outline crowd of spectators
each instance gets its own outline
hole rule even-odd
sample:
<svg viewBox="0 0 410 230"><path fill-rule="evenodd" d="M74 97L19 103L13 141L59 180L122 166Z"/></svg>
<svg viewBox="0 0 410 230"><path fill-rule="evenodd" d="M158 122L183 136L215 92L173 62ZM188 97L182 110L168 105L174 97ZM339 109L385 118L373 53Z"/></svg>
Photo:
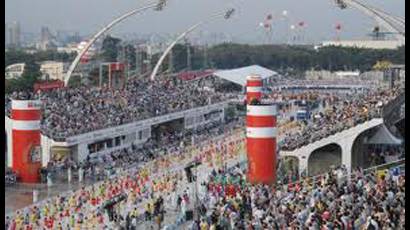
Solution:
<svg viewBox="0 0 410 230"><path fill-rule="evenodd" d="M335 101L330 105L331 109L323 112L321 111L312 115L312 122L308 123L300 129L298 133L291 135L287 133L280 146L281 149L287 151L292 151L305 145L309 144L333 134L355 126L366 121L383 116L382 115L382 108L401 93L405 89L399 88L393 89L382 89L359 94L351 95L351 100L341 100Z"/></svg>
<svg viewBox="0 0 410 230"><path fill-rule="evenodd" d="M245 176L241 170L234 170L228 173L223 171L213 172L206 184L207 192L202 201L207 210L199 219L193 223L191 229L335 229L405 229L405 177L397 170L392 170L388 173L379 177L375 173L365 174L359 169L354 171L350 180L343 177L343 173L337 173L338 169L329 172L313 181L309 178L290 185L275 188L265 185L250 185L245 182Z"/></svg>
<svg viewBox="0 0 410 230"><path fill-rule="evenodd" d="M193 223L192 229L280 229L285 228L330 229L346 229L372 225L376 229L404 229L404 177L398 175L396 171L379 179L374 173L366 176L359 170L354 172L354 177L350 180L340 180L340 174L333 171L326 174L323 178L312 183L307 179L291 187L281 188L247 184L243 170L236 168L228 173L226 170L214 171L205 185L206 190L200 206L201 219ZM152 216L163 218L164 201L161 194L165 194L165 200L175 197L178 185L185 185L181 170L172 171L164 170L180 167L196 158L213 167L214 162L223 162L225 158L234 158L244 141L243 134L230 136L228 130L232 131L228 125L223 131L218 125L212 129L206 128L195 130L196 141L208 140L220 133L228 134L220 141L208 141L201 147L187 150L183 143L188 142L193 134L187 135L171 132L163 136L167 141L166 149L159 141L150 141L140 148L135 146L93 159L89 158L82 167L90 170L92 176L99 167L124 168L137 162L139 167L134 167L130 170L121 170L115 177L48 200L44 203L17 211L13 217L6 217L6 229L36 229L42 226L48 229L106 229L111 222L135 226L136 217L141 214L139 207L149 201L145 213L149 222ZM6 98L39 99L45 103L42 130L47 135L55 137L65 137L102 128L123 124L139 119L183 110L224 100L231 96L191 87L187 82L176 85L170 81L153 83L142 80L131 80L123 90L96 89L66 89L33 95L22 93L16 93ZM296 148L352 126L378 116L381 107L395 97L400 91L396 89L390 91L380 90L346 100L334 101L331 111L314 115L313 123L306 125L299 133L286 137L281 148L287 150ZM190 202L183 199L177 199L177 211L185 215L184 202ZM115 208L106 208L108 203L119 197L124 197Z"/></svg>
<svg viewBox="0 0 410 230"><path fill-rule="evenodd" d="M220 139L213 139L192 148L179 152L172 152L132 169L120 172L116 175L102 181L83 188L65 193L17 211L13 216L6 216L6 229L38 229L42 227L46 229L117 229L109 226L119 223L125 227L128 215L130 217L144 214L142 206L153 201L155 197L158 202L158 197L170 194L178 188L178 183L185 184L183 167L194 160L199 160L210 167L220 167L213 164L222 165L221 160L237 158L236 153L240 152L237 147L243 145L243 132L234 131ZM131 221L136 218L128 218Z"/></svg>
<svg viewBox="0 0 410 230"><path fill-rule="evenodd" d="M16 173L13 172L11 168L7 167L5 167L5 183L6 185L15 184L17 181L17 177Z"/></svg>
<svg viewBox="0 0 410 230"><path fill-rule="evenodd" d="M80 167L84 170L84 175L91 180L98 181L103 179L113 174L119 169L128 169L148 162L172 152L181 152L187 146L200 143L225 134L230 133L239 128L243 127L243 119L237 119L222 125L218 122L212 123L199 127L194 130L169 132L163 133L159 139L151 138L143 144L138 146L134 145L105 154L101 154L97 153L92 156L88 156L85 161L77 164L73 160L68 158L61 162L50 162L48 167L44 168L46 172L41 173L44 183L49 172L53 181L65 181L67 177L67 170L70 166L74 176Z"/></svg>
<svg viewBox="0 0 410 230"><path fill-rule="evenodd" d="M202 106L219 102L226 100L231 97L231 94L221 93L199 86L194 82L166 80L157 80L153 82L147 79L130 79L127 83L124 89L115 89L92 87L93 88L86 87L58 89L48 92L32 94L24 92L16 92L6 96L6 114L10 114L10 103L11 99L40 99L43 103L41 128L42 134L59 140L71 136L110 127L121 125L135 121Z"/></svg>
<svg viewBox="0 0 410 230"><path fill-rule="evenodd" d="M371 87L375 86L375 82L374 81L358 79L344 79L322 80L303 80L297 79L299 80L291 79L282 79L278 81L276 81L274 86L276 87L287 86L309 86L307 85L314 86L334 86L332 85L339 86L358 86Z"/></svg>
<svg viewBox="0 0 410 230"><path fill-rule="evenodd" d="M403 159L405 153L404 148L400 145L401 146L382 147L384 148L376 147L370 147L366 160L367 165L370 167L387 163L399 160L399 159Z"/></svg>

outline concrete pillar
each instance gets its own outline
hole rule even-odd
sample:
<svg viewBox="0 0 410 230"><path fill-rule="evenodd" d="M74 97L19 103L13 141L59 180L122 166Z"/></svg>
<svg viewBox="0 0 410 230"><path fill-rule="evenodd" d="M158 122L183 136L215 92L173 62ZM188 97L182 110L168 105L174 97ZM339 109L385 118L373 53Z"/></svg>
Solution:
<svg viewBox="0 0 410 230"><path fill-rule="evenodd" d="M247 107L246 128L248 164L248 172L247 179L252 183L257 183L270 184L276 182L276 149L277 145L276 138L277 137L276 130L276 105L249 105L248 103Z"/></svg>
<svg viewBox="0 0 410 230"><path fill-rule="evenodd" d="M67 171L68 175L68 182L71 183L72 179L72 174L71 167L68 167L68 173Z"/></svg>
<svg viewBox="0 0 410 230"><path fill-rule="evenodd" d="M83 175L84 173L82 167L80 167L79 170L79 182L82 182L83 180Z"/></svg>
<svg viewBox="0 0 410 230"><path fill-rule="evenodd" d="M28 183L36 183L40 182L39 170L41 166L41 152L40 148L41 144L40 123L41 117L41 101L37 100L12 100L12 107L11 115L12 121L12 138L8 138L12 140L12 166L13 170L18 172L20 177L21 182Z"/></svg>
<svg viewBox="0 0 410 230"><path fill-rule="evenodd" d="M254 76L249 76L247 77L246 94L246 100L248 104L254 99L260 101L262 96L262 89L263 85L261 77L258 75L252 75Z"/></svg>
<svg viewBox="0 0 410 230"><path fill-rule="evenodd" d="M299 163L299 176L302 176L302 174L305 170L305 175L308 175L308 156L300 156L298 157Z"/></svg>
<svg viewBox="0 0 410 230"><path fill-rule="evenodd" d="M39 194L38 190L33 190L33 203L37 203L38 201Z"/></svg>
<svg viewBox="0 0 410 230"><path fill-rule="evenodd" d="M49 172L47 174L47 186L50 187L51 187L53 183L52 182L51 176Z"/></svg>
<svg viewBox="0 0 410 230"><path fill-rule="evenodd" d="M342 165L344 165L347 169L349 175L350 175L352 166L352 150L354 138L346 138L339 143L342 149Z"/></svg>

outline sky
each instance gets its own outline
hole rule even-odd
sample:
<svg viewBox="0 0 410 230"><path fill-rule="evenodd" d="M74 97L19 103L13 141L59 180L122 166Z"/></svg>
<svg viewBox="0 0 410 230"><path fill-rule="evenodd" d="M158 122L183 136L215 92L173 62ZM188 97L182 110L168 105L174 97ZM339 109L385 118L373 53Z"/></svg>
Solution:
<svg viewBox="0 0 410 230"><path fill-rule="evenodd" d="M113 35L126 36L123 34L148 34L152 33L165 34L176 34L184 31L194 24L209 17L213 14L232 7L237 9L230 20L220 19L207 23L191 34L190 40L208 38L211 33L224 33L231 41L254 43L284 42L292 38L290 26L301 21L305 23L304 29L297 32L301 41L317 43L323 40L344 39L363 39L377 23L369 17L354 9L340 10L335 4L335 0L168 0L166 8L160 12L149 10L137 15L133 16L117 25L112 31ZM108 23L116 17L128 11L145 5L152 1L146 0L5 0L5 17L6 23L19 21L22 32L39 33L42 26L48 26L53 33L57 30L76 31L83 35L91 35ZM360 0L373 6L377 7L395 15L404 17L405 0ZM272 30L267 30L259 26L269 13L273 15ZM340 24L342 28L339 34L336 33L335 24ZM285 9L288 13L287 18L283 20L282 13ZM297 36L295 31L292 36Z"/></svg>

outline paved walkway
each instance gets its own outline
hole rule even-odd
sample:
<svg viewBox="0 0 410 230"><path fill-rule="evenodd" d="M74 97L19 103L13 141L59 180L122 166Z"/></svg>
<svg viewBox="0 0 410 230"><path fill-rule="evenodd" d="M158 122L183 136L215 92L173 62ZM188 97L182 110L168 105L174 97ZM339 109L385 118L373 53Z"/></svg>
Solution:
<svg viewBox="0 0 410 230"><path fill-rule="evenodd" d="M95 183L95 181L87 179L89 180L85 180L81 183L77 180L70 183L59 183L54 184L50 187L47 186L47 184L28 184L18 183L14 185L9 185L5 186L5 212L6 214L14 212L17 210L33 204L33 190L38 190L39 194L38 201L39 201L55 196L64 192L72 190L76 190L84 186L89 185Z"/></svg>

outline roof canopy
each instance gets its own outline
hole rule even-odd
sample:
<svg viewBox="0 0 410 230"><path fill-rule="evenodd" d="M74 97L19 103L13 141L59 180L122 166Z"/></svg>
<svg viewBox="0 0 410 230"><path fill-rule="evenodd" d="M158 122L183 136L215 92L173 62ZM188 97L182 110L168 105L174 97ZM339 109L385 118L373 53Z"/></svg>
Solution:
<svg viewBox="0 0 410 230"><path fill-rule="evenodd" d="M252 75L258 75L263 79L264 79L277 75L277 72L271 70L260 66L258 65L254 65L250 66L239 68L229 70L225 70L217 71L213 74L216 76L226 80L242 86L246 86L246 80L247 76Z"/></svg>
<svg viewBox="0 0 410 230"><path fill-rule="evenodd" d="M385 126L386 125L382 125L377 131L367 142L367 144L383 144L394 145L398 145L402 144L402 140L394 136Z"/></svg>

